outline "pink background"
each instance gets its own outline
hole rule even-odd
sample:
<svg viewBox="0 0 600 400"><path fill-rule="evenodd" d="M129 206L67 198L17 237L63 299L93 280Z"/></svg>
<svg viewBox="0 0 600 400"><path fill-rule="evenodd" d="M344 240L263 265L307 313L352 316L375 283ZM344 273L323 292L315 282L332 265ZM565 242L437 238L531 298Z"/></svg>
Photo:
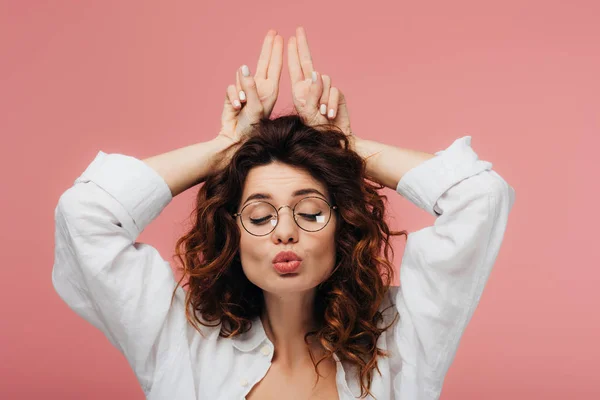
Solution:
<svg viewBox="0 0 600 400"><path fill-rule="evenodd" d="M0 399L143 399L143 394L126 360L95 328L75 315L56 294L51 283L54 226L53 211L59 197L101 150L143 158L214 137L217 133L226 86L234 81L235 69L246 62L254 72L263 37L269 28L275 28L287 39L298 25L306 27L317 71L328 74L347 96L357 135L399 146L433 152L446 148L458 137L471 134L473 149L516 189L516 202L491 279L446 378L442 399L600 399L595 362L600 358L599 284L598 239L598 155L600 119L600 2L590 1L503 1L373 2L325 1L289 2L283 1L219 2L19 1L0 1L0 170L2 175L0 240L4 261L0 273ZM156 246L165 259L172 260L174 242L183 230L197 187L178 197L138 239ZM433 218L392 191L388 191L393 228L414 231L433 223ZM290 84L286 65L276 114L291 110ZM401 261L403 240L396 240L396 265Z"/></svg>

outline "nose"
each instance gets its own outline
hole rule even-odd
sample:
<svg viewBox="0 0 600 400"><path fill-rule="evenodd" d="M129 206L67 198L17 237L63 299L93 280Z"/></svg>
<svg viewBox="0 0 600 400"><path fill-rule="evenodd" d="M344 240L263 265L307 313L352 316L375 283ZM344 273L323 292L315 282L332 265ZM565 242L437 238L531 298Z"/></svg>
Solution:
<svg viewBox="0 0 600 400"><path fill-rule="evenodd" d="M295 242L298 240L298 232L299 228L294 220L293 213L292 209L289 206L283 206L278 209L278 221L276 226L272 233L272 238L275 243L284 242L282 243ZM286 207L289 209L287 210L281 210Z"/></svg>

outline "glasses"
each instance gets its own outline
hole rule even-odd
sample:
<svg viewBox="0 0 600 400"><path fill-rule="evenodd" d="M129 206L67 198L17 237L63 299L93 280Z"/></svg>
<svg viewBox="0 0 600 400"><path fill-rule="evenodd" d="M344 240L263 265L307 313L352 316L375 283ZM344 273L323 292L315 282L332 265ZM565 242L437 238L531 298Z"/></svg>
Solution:
<svg viewBox="0 0 600 400"><path fill-rule="evenodd" d="M264 236L272 232L278 224L279 218L279 210L284 207L291 208L286 205L282 206L278 209L270 203L263 201L257 201L246 204L239 213L232 214L235 218L240 217L242 225L247 232L255 236ZM331 217L331 210L337 209L337 206L332 206L325 200L319 197L308 196L304 198L297 203L292 210L294 222L303 230L310 232L315 232L324 228L328 223Z"/></svg>

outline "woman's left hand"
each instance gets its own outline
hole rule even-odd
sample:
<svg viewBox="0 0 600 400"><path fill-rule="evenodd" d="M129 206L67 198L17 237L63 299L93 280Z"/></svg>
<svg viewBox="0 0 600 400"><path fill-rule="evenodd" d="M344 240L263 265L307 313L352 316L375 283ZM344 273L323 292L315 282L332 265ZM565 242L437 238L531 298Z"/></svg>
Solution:
<svg viewBox="0 0 600 400"><path fill-rule="evenodd" d="M343 131L350 139L354 138L350 124L350 118L344 95L338 88L331 85L331 78L326 75L322 75L314 70L312 59L305 32L301 26L296 29L296 36L291 37L288 42L288 64L292 88L293 103L298 113L309 126L332 123Z"/></svg>

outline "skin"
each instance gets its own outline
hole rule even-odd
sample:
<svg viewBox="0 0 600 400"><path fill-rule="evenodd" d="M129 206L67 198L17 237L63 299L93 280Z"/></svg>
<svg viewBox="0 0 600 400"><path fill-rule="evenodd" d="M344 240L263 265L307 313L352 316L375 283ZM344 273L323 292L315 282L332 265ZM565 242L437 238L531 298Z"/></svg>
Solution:
<svg viewBox="0 0 600 400"><path fill-rule="evenodd" d="M265 377L253 387L247 398L278 398L283 391L305 398L316 396L320 398L337 398L337 389L335 381L336 363L330 359L319 364L319 373L323 376L315 386L315 372L304 337L306 333L317 328L312 313L316 286L327 279L333 270L335 261L335 229L337 218L334 211L327 226L318 232L305 232L294 223L291 208L282 208L277 226L269 235L257 237L246 232L238 218L238 224L241 232L240 254L243 270L248 279L263 290L265 302L261 320L267 336L275 346L271 367ZM273 30L269 30L264 40L254 77L246 65L236 70L236 84L228 86L222 116L222 127L216 139L228 143L239 141L248 130L249 126L261 118L270 116L277 98L283 61L283 38ZM288 40L288 56L293 102L297 112L309 124L335 123L349 137L351 145L355 143L343 94L331 84L331 79L315 71L313 65L304 28L298 27L295 36ZM297 189L314 188L323 193L331 205L327 188L305 171L282 163L272 163L251 170L246 180L239 211L249 195L258 192L270 194L273 198L269 200L278 209L282 204L292 207L305 196L294 198L290 195ZM292 250L304 259L296 276L282 276L273 269L272 258L282 250ZM324 351L317 343L311 343L310 348L318 360Z"/></svg>
<svg viewBox="0 0 600 400"><path fill-rule="evenodd" d="M242 254L245 272L253 282L265 291L266 311L261 317L267 336L275 345L273 362L265 377L253 387L247 399L281 398L282 393L299 399L314 398L338 398L335 380L335 364L329 360L318 365L322 378L314 389L315 371L304 342L304 333L313 329L314 322L307 310L311 309L310 287L320 280L324 280L331 263L327 263L325 254L333 248L332 237L314 242L315 234L302 231L294 235L284 234L281 241L269 236L260 241L253 238L242 236ZM277 99L283 56L283 38L273 30L268 32L263 44L255 76L242 74L240 68L236 72L236 84L228 87L224 102L220 131L213 139L174 150L143 160L165 180L174 197L201 182L208 176L227 164L227 158L221 156L221 151L242 138L250 124L265 116L269 116ZM312 82L313 65L304 29L298 28L295 36L288 40L288 63L293 92L293 101L300 116L318 123L328 121L337 126L346 134L353 149L365 160L367 176L393 191L404 174L435 155L396 147L356 137L350 128L349 116L344 97L341 92L333 87L325 75L316 74L317 82ZM257 271L267 269L276 249L290 247L306 258L300 276L284 281L266 272L263 277ZM264 182L300 182L317 186L319 182L309 181L305 173L278 165L268 165L252 171L244 189L245 193L256 190L256 176L271 177ZM278 183L261 189L274 195L273 202L278 206L285 204L293 206L293 199L288 197L295 188L287 187L283 191ZM281 230L290 222L289 209L281 209ZM333 109L333 117L325 117L320 111L320 104L327 104L326 109ZM235 101L239 101L239 91L244 91L247 99L237 107ZM322 355L318 347L312 346L313 353L317 359ZM254 249L263 249L258 254ZM249 235L242 229L242 235ZM330 220L329 228L334 226Z"/></svg>
<svg viewBox="0 0 600 400"><path fill-rule="evenodd" d="M335 258L335 228L337 220L336 212L332 211L331 218L324 228L315 232L308 232L300 229L294 221L291 208L284 207L279 212L279 220L275 228L270 234L263 236L253 236L243 229L239 217L237 222L241 232L240 245L240 253L243 270L250 281L263 290L265 301L265 311L261 318L267 335L275 344L277 361L292 370L297 366L299 360L304 360L306 356L305 333L314 328L312 309L316 286L328 278L334 268ZM291 197L295 190L306 188L315 188L325 195L324 199L331 203L326 187L304 170L276 162L252 169L247 178L242 196L242 208L245 198L254 193L263 193L272 195L272 199L266 200L277 208L283 205L292 207L306 195ZM304 259L296 275L282 275L273 268L272 260L280 251L291 250Z"/></svg>
<svg viewBox="0 0 600 400"><path fill-rule="evenodd" d="M277 100L283 63L283 38L274 30L269 30L264 40L254 76L250 72L249 67L245 65L236 70L236 84L229 85L227 89L222 116L222 127L217 137L223 138L230 143L239 141L250 125L263 117L269 117ZM297 113L310 125L331 123L339 127L349 138L352 144L355 139L351 129L349 113L343 93L332 85L331 77L320 73L314 69L313 62L304 28L298 27L295 35L288 39L288 65L290 80L292 87L292 100Z"/></svg>

